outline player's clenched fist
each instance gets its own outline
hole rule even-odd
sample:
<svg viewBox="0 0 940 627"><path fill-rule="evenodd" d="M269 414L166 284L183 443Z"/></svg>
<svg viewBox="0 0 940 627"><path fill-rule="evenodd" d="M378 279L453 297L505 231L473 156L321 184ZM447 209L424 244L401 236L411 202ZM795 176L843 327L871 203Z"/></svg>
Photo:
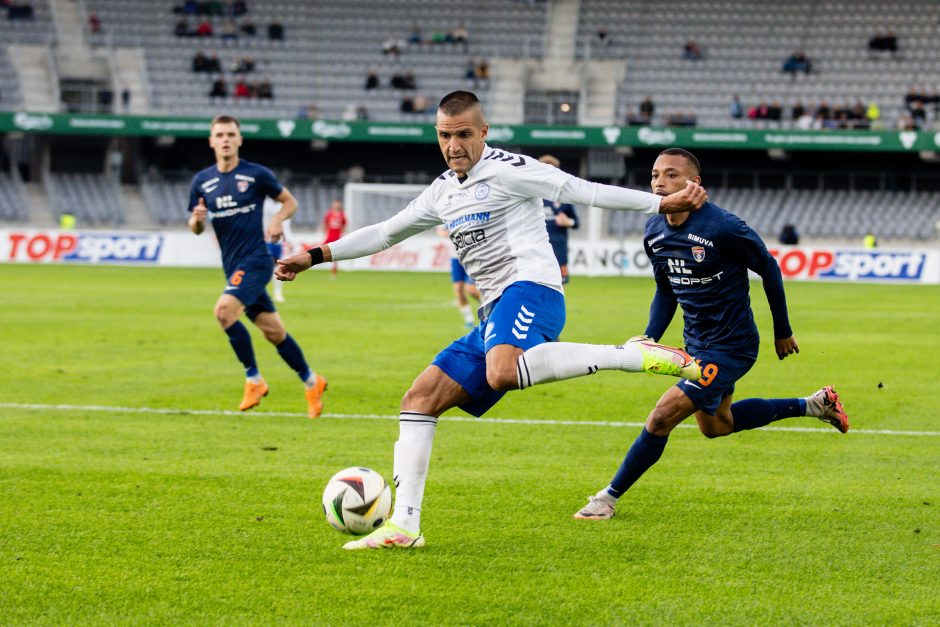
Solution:
<svg viewBox="0 0 940 627"><path fill-rule="evenodd" d="M660 206L660 213L677 213L699 209L708 200L708 195L704 188L692 181L687 181L685 189L679 191L663 197Z"/></svg>
<svg viewBox="0 0 940 627"><path fill-rule="evenodd" d="M200 198L198 204L193 208L192 212L193 218L197 221L204 222L207 216L207 208L205 204L205 200L202 198Z"/></svg>
<svg viewBox="0 0 940 627"><path fill-rule="evenodd" d="M275 276L278 280L285 281L293 281L299 273L309 269L312 265L312 258L309 252L304 251L276 261Z"/></svg>

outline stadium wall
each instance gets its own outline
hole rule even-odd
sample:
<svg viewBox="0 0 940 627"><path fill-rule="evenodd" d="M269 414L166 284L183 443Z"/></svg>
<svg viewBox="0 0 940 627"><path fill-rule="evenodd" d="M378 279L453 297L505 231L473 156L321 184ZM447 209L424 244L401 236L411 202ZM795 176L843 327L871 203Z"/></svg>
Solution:
<svg viewBox="0 0 940 627"><path fill-rule="evenodd" d="M221 267L217 241L210 236L199 237L187 232L68 231L33 229L0 229L0 263L59 263L199 267ZM901 250L866 250L848 247L786 247L770 249L780 264L785 279L792 280L885 283L940 284L940 250L926 248ZM573 275L592 276L652 276L641 240L597 240L571 243L569 247L569 270ZM422 234L368 258L343 262L345 270L449 272L451 249L448 243L436 235ZM293 248L299 251L322 243L322 232L295 232Z"/></svg>

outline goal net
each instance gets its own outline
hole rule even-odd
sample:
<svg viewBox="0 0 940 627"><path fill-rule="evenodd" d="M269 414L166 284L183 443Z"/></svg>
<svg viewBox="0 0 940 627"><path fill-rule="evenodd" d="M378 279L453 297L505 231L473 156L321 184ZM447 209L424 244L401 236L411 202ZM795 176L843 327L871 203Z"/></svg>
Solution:
<svg viewBox="0 0 940 627"><path fill-rule="evenodd" d="M348 223L347 232L380 222L396 214L404 208L425 189L427 185L401 184L386 184L350 183L345 186L344 193L344 206Z"/></svg>

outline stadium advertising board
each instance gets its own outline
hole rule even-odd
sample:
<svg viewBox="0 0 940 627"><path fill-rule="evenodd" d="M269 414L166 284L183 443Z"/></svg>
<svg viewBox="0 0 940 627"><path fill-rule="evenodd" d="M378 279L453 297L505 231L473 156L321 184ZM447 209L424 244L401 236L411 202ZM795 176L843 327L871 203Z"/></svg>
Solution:
<svg viewBox="0 0 940 627"><path fill-rule="evenodd" d="M653 147L680 145L687 148L775 149L888 152L940 151L940 132L926 131L800 131L777 129L700 129L696 128L535 126L493 124L489 132L489 143L528 146L555 146L588 147L594 146ZM58 134L144 136L205 137L209 134L209 118L100 115L82 115L18 112L0 112L0 132L20 132ZM283 119L246 119L241 121L243 134L249 138L277 140L435 143L436 135L433 125L425 123L402 123Z"/></svg>
<svg viewBox="0 0 940 627"><path fill-rule="evenodd" d="M64 263L220 267L220 257L216 241L211 235L198 237L184 230L167 232L79 231L0 229L0 261L27 263ZM880 282L885 283L940 283L940 250L917 249L903 250L868 250L832 247L792 247L770 249L780 266L785 280ZM591 242L574 240L569 245L569 268L572 274L587 276L650 276L652 272L641 241L602 240ZM346 270L362 270L442 272L450 269L451 246L438 236L419 235L369 258L341 262ZM312 247L324 241L322 232L295 233L294 249L299 250Z"/></svg>

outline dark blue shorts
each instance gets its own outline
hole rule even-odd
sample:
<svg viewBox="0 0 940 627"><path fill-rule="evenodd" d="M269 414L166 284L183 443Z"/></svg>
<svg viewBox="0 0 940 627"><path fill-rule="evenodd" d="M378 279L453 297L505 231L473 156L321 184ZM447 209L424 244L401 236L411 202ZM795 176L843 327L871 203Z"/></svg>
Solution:
<svg viewBox="0 0 940 627"><path fill-rule="evenodd" d="M453 283L462 282L473 284L474 283L458 259L452 257L451 262L451 278Z"/></svg>
<svg viewBox="0 0 940 627"><path fill-rule="evenodd" d="M260 313L267 312L272 313L276 311L274 304L266 290L266 285L271 279L273 271L273 259L269 257L262 258L256 257L240 262L228 275L228 280L224 293L234 296L245 306L248 318L253 321Z"/></svg>
<svg viewBox="0 0 940 627"><path fill-rule="evenodd" d="M487 384L485 354L496 345L508 344L525 350L539 344L556 340L564 327L566 315L563 294L553 289L530 282L518 282L509 286L492 306L487 307L489 314L479 325L463 337L455 341L437 355L432 363L460 385L472 397L471 401L459 407L466 412L477 417L481 416L500 400L505 393L494 390Z"/></svg>
<svg viewBox="0 0 940 627"><path fill-rule="evenodd" d="M562 240L554 239L550 239L550 243L559 266L563 266L568 265L568 242L566 237Z"/></svg>
<svg viewBox="0 0 940 627"><path fill-rule="evenodd" d="M703 350L688 350L696 359L702 369L702 379L694 382L683 379L676 384L692 401L698 409L714 416L724 398L733 394L737 380L741 379L754 365L757 358L737 356L728 353Z"/></svg>

